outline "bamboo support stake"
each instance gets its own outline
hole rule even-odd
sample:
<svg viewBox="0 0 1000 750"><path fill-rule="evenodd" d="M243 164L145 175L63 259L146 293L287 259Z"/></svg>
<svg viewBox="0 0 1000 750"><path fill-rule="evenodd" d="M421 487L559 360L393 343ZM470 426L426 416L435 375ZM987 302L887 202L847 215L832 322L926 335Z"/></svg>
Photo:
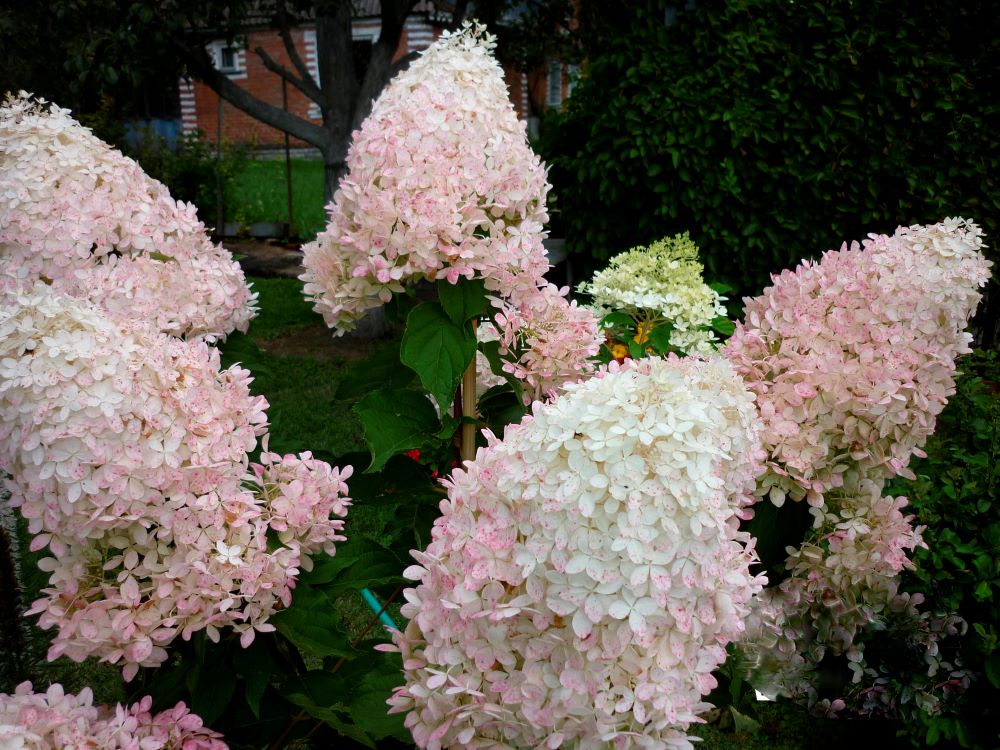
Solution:
<svg viewBox="0 0 1000 750"><path fill-rule="evenodd" d="M461 385L462 407L462 416L474 419L476 415L476 357L474 356L463 376ZM461 434L461 446L460 450L462 461L474 459L476 450L475 442L476 436L476 425L470 422L462 423ZM473 320L472 324L475 335L477 327L477 321Z"/></svg>

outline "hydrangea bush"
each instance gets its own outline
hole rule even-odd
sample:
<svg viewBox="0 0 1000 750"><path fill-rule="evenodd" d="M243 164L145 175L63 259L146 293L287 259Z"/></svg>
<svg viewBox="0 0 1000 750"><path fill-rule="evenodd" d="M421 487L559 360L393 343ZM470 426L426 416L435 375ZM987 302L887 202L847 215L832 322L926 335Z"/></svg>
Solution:
<svg viewBox="0 0 1000 750"><path fill-rule="evenodd" d="M588 360L601 343L593 314L565 300L569 289L558 290L542 278L549 267L543 246L547 192L546 170L527 144L524 123L518 120L508 96L501 68L492 55L496 40L481 26L467 23L460 31L445 34L385 88L355 136L347 156L348 169L330 206L328 228L303 249L305 293L337 335L353 329L358 319L419 280L482 280L497 312L499 338L506 361L505 372L528 382L528 401L592 370Z"/></svg>
<svg viewBox="0 0 1000 750"><path fill-rule="evenodd" d="M92 301L111 313L146 322L155 329L176 336L214 340L234 330L245 331L254 311L255 296L248 287L241 269L224 248L211 242L203 224L197 219L194 206L173 200L164 185L148 177L137 163L108 146L72 118L69 111L22 94L8 96L0 111L0 290L14 290L37 279L44 279L60 291Z"/></svg>
<svg viewBox="0 0 1000 750"><path fill-rule="evenodd" d="M906 466L933 431L936 417L955 388L955 357L968 352L971 336L964 330L990 274L979 228L965 219L948 219L938 225L900 228L892 236L876 235L777 276L761 297L746 301L746 316L723 351L758 399L768 466L758 483L757 495L780 507L789 499L808 502L813 528L783 563L788 577L756 598L746 649L756 667L759 686L795 697L822 709L844 709L844 701L819 698L820 665L827 656L846 658L854 685L881 677L866 665L858 634L865 628L885 628L888 620L909 618L932 675L956 668L938 657L937 641L960 625L954 620L936 624L916 610L923 597L898 591L898 573L911 565L908 556L922 541L912 515L905 515L906 498L882 497L886 479L895 476L913 477Z"/></svg>
<svg viewBox="0 0 1000 750"><path fill-rule="evenodd" d="M596 273L591 281L580 284L577 290L591 296L600 317L612 312L626 313L640 328L639 337L648 340L653 330L664 324L669 326L669 346L686 353L709 353L719 342L712 330L713 320L726 315L721 296L702 280L702 264L698 260L698 249L688 233L657 241L646 247L637 247L611 258L606 268Z"/></svg>
<svg viewBox="0 0 1000 750"><path fill-rule="evenodd" d="M764 582L748 572L755 553L748 533L738 531L760 467L759 425L750 394L726 362L668 359L615 363L592 379L566 386L566 392L551 404L535 403L531 414L451 475L429 548L413 553L419 564L404 572L419 585L404 592L407 627L393 639L403 655L406 683L392 698L393 711L407 711L406 723L419 747L602 747L614 745L691 747L684 731L708 705L701 699L717 684L711 673L726 659L725 645L742 634L750 598Z"/></svg>
<svg viewBox="0 0 1000 750"><path fill-rule="evenodd" d="M166 645L201 629L217 640L219 628L232 626L247 646L256 632L272 629L267 620L276 609L288 606L299 567L308 569L310 553L333 552L349 502L345 482L351 470L338 471L308 455L279 457L264 450L260 463L248 468L248 455L266 428L265 399L249 394L249 373L237 366L220 371L218 352L203 342L185 342L114 317L82 299L60 295L39 281L32 291L9 296L0 317L0 470L9 474L10 502L28 521L33 550L49 549L39 566L49 574L49 585L28 612L40 615L39 625L57 629L48 658L64 655L78 661L92 655L122 666L128 679L142 666L154 666L166 660Z"/></svg>
<svg viewBox="0 0 1000 750"><path fill-rule="evenodd" d="M14 694L0 694L0 745L6 750L74 750L78 748L98 748L105 750L228 750L219 734L204 727L200 718L188 710L184 703L178 703L174 708L156 713L151 713L152 699L148 696L129 706L118 705L113 708L93 705L93 693L88 687L75 694L67 694L59 683L51 685L44 693L34 692L30 681L17 686Z"/></svg>

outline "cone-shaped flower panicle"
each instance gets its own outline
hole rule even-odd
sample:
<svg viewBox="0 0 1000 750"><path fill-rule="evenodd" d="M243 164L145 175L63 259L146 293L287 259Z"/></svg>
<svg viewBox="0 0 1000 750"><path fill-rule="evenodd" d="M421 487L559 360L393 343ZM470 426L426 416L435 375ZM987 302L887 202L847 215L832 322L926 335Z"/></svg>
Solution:
<svg viewBox="0 0 1000 750"><path fill-rule="evenodd" d="M277 607L288 606L298 569L309 565L308 554L322 549L332 553L349 503L345 481L351 469L340 472L308 455L279 457L264 450L260 465L248 466L248 455L266 429L266 400L249 392L250 373L236 366L220 371L218 351L201 341L186 342L119 319L83 299L59 295L41 281L30 292L10 293L0 313L0 471L6 472L10 501L27 520L34 550L49 549L39 566L49 574L49 585L31 608L42 627L57 627L49 658L64 654L78 661L92 655L123 665L127 677L166 658L164 647L175 637L204 629L214 638L222 626L233 626L247 646Z"/></svg>
<svg viewBox="0 0 1000 750"><path fill-rule="evenodd" d="M852 468L867 477L911 476L907 465L933 431L936 417L954 390L955 357L969 351L970 335L964 330L980 298L979 290L989 278L990 264L979 251L983 245L980 228L965 219L948 219L937 225L899 228L892 237L873 235L860 246L856 243L773 277L773 285L756 298L746 300L745 317L723 352L757 396L763 421L769 471L758 490L780 505L787 494L796 499L807 498L819 517L824 493L843 484L843 473Z"/></svg>
<svg viewBox="0 0 1000 750"><path fill-rule="evenodd" d="M524 123L519 121L509 101L502 70L492 55L494 41L481 26L467 25L458 32L445 34L387 86L355 136L347 158L347 171L330 207L329 225L316 241L304 247L305 292L337 334L350 330L367 309L380 306L407 283L422 279L485 278L489 290L508 298L515 288L533 289L549 266L542 245L547 185L545 169L527 143Z"/></svg>
<svg viewBox="0 0 1000 750"><path fill-rule="evenodd" d="M34 692L30 681L17 686L13 694L0 694L0 746L6 750L59 750L90 748L112 750L228 750L221 735L203 726L201 718L191 712L182 702L172 708L155 714L151 712L152 698L148 696L129 706L118 705L113 708L93 704L93 692L86 687L77 694L66 693L60 684L53 684L43 693Z"/></svg>
<svg viewBox="0 0 1000 750"><path fill-rule="evenodd" d="M938 225L898 228L893 236L875 235L773 278L774 285L746 304L746 316L723 351L756 395L765 428L763 436L769 462L755 493L781 506L787 497L808 500L815 527L784 562L789 578L755 598L743 648L753 666L758 687L818 705L818 665L828 656L847 656L856 684L866 670L859 633L890 615L908 618L914 632L923 628L929 664L934 668L935 633L915 608L923 597L899 592L899 572L912 565L908 556L923 542L903 497L882 497L885 480L897 475L913 478L907 465L933 431L937 415L955 389L956 357L968 351L971 337L965 330L989 275L990 264L980 252L983 245L980 228L965 219L947 219ZM829 705L843 709L843 700Z"/></svg>
<svg viewBox="0 0 1000 750"><path fill-rule="evenodd" d="M830 491L826 498L827 509L818 528L813 530L784 563L790 577L755 597L741 651L753 667L755 686L767 692L804 700L811 708L818 698L817 683L823 678L816 669L827 655L849 657L856 683L862 679L862 653L856 639L863 629L893 613L907 613L915 622L920 619L915 607L924 597L899 592L899 573L914 566L908 557L917 546L925 546L920 538L923 527L913 527L914 515L904 515L906 497L882 497L884 480L857 480L852 472L844 486Z"/></svg>
<svg viewBox="0 0 1000 750"><path fill-rule="evenodd" d="M763 583L748 572L755 555L748 535L738 531L739 518L750 501L762 458L753 399L725 360L700 361L669 358L614 364L591 379L570 385L554 403L536 403L531 414L453 473L428 549L413 553L418 563L405 573L419 584L405 592L406 630L394 638L403 655L406 682L390 700L394 711L407 711L406 723L420 747L661 747L690 747L685 730L707 706L702 699L716 684L711 672L725 660L725 645L741 634L750 598Z"/></svg>
<svg viewBox="0 0 1000 750"><path fill-rule="evenodd" d="M7 98L0 112L0 291L9 291L37 279L49 280L58 290L96 302L109 312L147 323L153 328L172 335L213 340L236 329L245 331L254 311L255 294L251 292L240 269L227 250L211 242L192 205L174 201L165 186L147 176L136 162L107 145L70 117L69 111L34 100L25 93Z"/></svg>

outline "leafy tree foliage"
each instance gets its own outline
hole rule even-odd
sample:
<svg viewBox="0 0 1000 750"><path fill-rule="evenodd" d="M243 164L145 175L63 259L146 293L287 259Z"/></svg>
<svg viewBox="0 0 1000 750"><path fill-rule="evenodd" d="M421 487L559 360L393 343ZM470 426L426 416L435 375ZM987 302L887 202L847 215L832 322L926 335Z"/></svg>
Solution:
<svg viewBox="0 0 1000 750"><path fill-rule="evenodd" d="M706 0L693 9L674 12L658 1L631 5L590 38L589 63L564 112L545 127L543 149L555 188L557 233L564 233L570 250L600 259L671 233L688 230L703 251L708 277L726 281L745 294L759 289L770 273L874 229L890 232L897 226L937 221L947 215L970 215L995 237L1000 221L1000 186L997 181L1000 138L1000 109L992 92L998 87L998 19L985 2L908 2L905 13L889 0L792 3L787 0Z"/></svg>

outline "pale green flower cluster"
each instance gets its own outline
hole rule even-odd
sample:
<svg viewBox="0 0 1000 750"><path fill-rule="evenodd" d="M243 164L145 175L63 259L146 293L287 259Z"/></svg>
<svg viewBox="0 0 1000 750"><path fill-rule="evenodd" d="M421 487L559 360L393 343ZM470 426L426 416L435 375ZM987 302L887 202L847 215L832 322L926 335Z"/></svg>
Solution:
<svg viewBox="0 0 1000 750"><path fill-rule="evenodd" d="M713 318L726 315L721 296L704 282L696 244L685 233L657 241L646 247L636 247L611 259L608 267L597 273L591 281L580 284L577 291L591 295L595 306L604 312L618 311L634 314L643 311L656 314L673 324L670 343L686 353L713 351L717 339L710 328Z"/></svg>

